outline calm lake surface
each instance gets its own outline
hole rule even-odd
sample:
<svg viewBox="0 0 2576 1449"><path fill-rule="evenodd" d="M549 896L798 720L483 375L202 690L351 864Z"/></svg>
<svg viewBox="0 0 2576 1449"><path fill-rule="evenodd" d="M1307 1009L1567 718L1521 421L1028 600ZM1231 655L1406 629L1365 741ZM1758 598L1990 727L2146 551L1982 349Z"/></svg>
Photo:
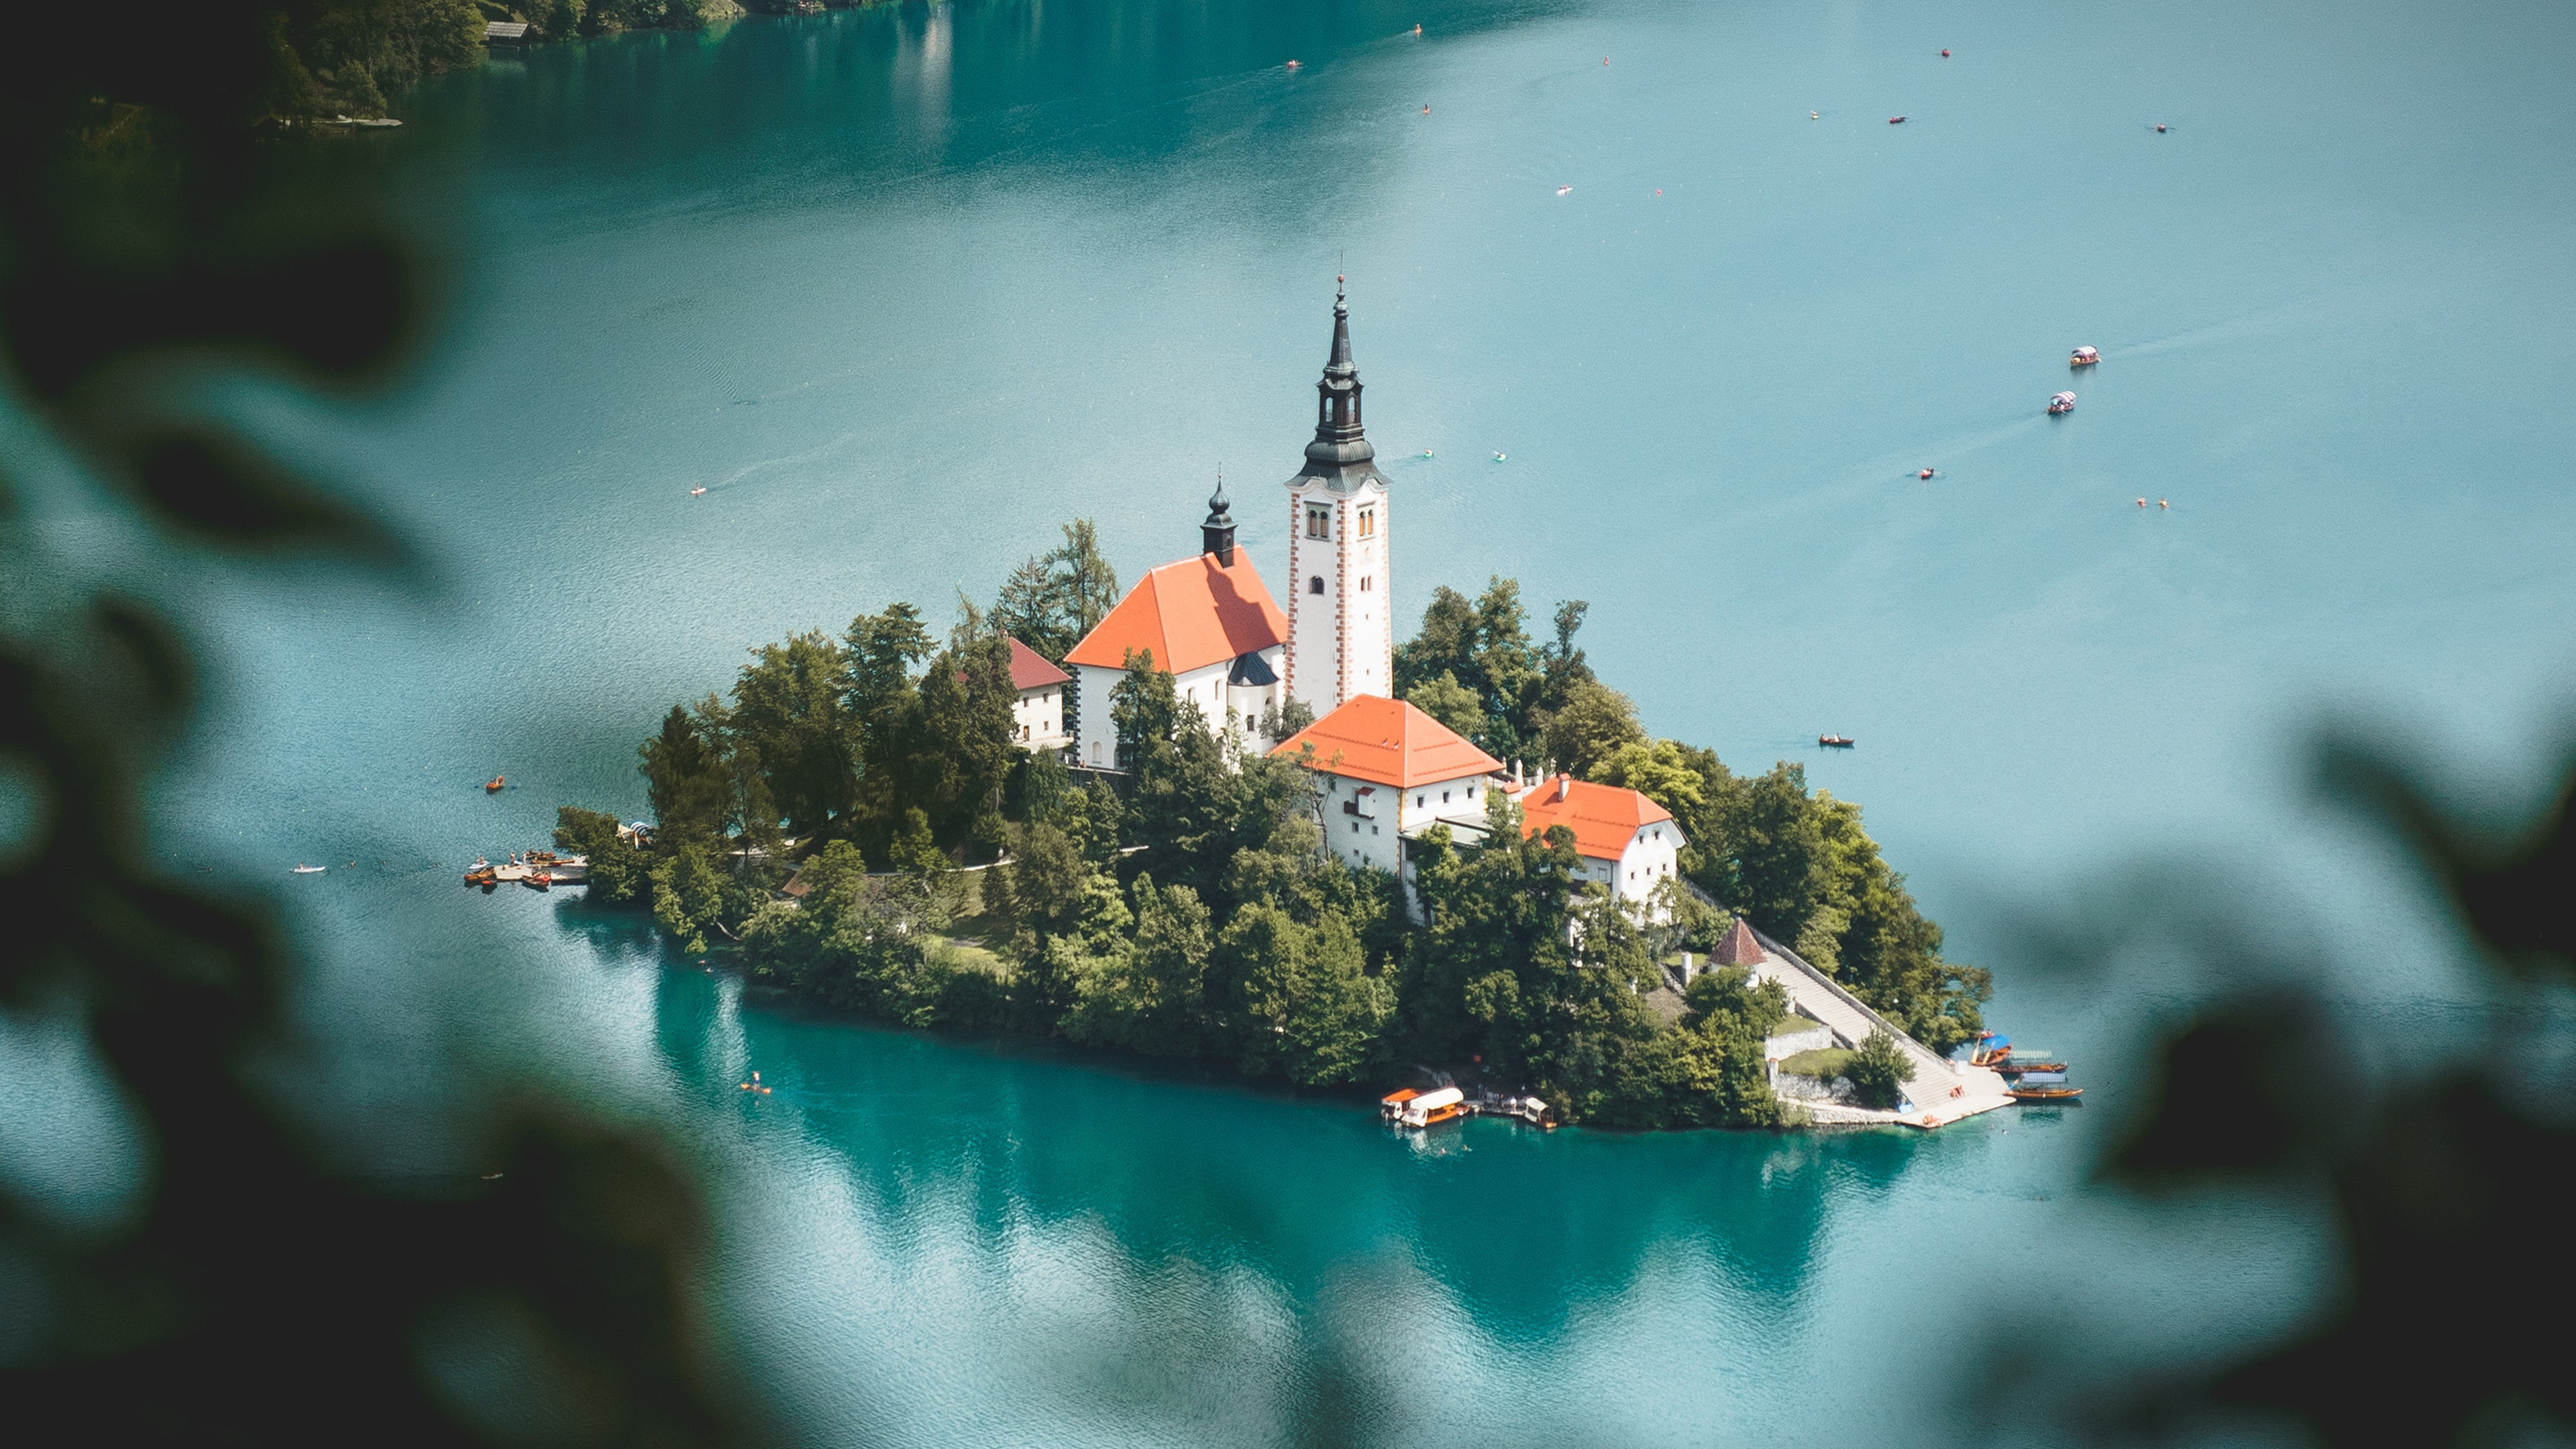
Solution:
<svg viewBox="0 0 2576 1449"><path fill-rule="evenodd" d="M2068 1355L2134 1362L2276 1334L2321 1302L2320 1236L2299 1211L2187 1204L2151 1215L2082 1186L2130 1078L2125 1029L2192 987L2179 973L2056 986L2018 921L2064 912L2141 854L2172 853L2358 941L2356 994L2404 1003L2455 969L2404 885L2306 793L2300 750L2321 720L2371 721L2492 809L2528 799L2568 698L2576 511L2567 8L2364 4L1198 3L960 0L541 49L424 88L397 107L465 205L459 309L407 391L339 409L245 388L237 406L298 455L349 475L433 560L426 595L328 572L257 578L185 565L217 672L207 738L167 787L191 851L287 898L318 959L310 1012L353 1046L314 1069L336 1100L416 1111L453 1058L568 1082L656 1117L727 1164L726 1304L769 1388L819 1443L1671 1445L1939 1436L2004 1307L2044 1305ZM1590 599L1585 645L1654 731L1712 745L1741 770L1792 757L1867 817L1961 957L1998 967L1997 1020L2078 1060L2088 1111L1991 1117L1935 1136L1534 1136L1482 1122L1429 1144L1392 1139L1352 1105L781 1015L578 901L456 889L463 862L539 840L561 801L641 813L632 749L671 702L723 686L747 646L908 597L939 617L1087 515L1125 578L1187 551L1220 462L1254 559L1275 578L1337 269L1346 270L1372 436L1393 480L1397 607L1517 575L1534 607ZM73 520L62 546L112 572L140 554Z"/></svg>

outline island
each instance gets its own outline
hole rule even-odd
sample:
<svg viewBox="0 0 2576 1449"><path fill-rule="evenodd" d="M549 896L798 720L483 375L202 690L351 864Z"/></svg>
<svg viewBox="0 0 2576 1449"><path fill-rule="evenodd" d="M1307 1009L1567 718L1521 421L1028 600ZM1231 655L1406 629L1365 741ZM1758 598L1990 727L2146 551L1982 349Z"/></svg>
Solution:
<svg viewBox="0 0 2576 1449"><path fill-rule="evenodd" d="M754 649L727 694L673 707L639 752L650 821L564 805L555 844L583 859L591 899L643 909L692 955L719 950L752 981L817 1004L915 1028L1040 1034L1142 1055L1206 1059L1305 1089L1447 1088L1548 1121L1628 1128L1767 1127L1842 1121L1937 1126L2008 1102L2003 1077L1958 1056L1981 1037L1988 973L1954 961L1848 802L1809 788L1798 763L1740 776L1708 749L1646 735L1631 700L1598 678L1577 641L1588 606L1562 602L1537 636L1515 580L1494 578L1474 597L1443 585L1401 646L1387 606L1394 494L1365 435L1345 297L1338 294L1314 437L1287 489L1286 609L1242 549L1221 479L1190 556L1151 569L1123 592L1087 520L1012 573L988 607L964 599L944 640L908 602Z"/></svg>

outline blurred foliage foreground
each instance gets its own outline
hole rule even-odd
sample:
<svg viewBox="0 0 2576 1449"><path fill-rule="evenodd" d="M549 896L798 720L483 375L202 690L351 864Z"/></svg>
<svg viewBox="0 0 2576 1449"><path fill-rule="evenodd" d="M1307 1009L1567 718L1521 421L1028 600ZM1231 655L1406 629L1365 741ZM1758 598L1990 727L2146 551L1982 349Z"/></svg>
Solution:
<svg viewBox="0 0 2576 1449"><path fill-rule="evenodd" d="M255 907L180 887L146 867L140 782L189 719L189 652L154 611L101 593L24 586L45 563L16 505L25 456L0 459L0 553L10 614L0 622L0 753L41 806L30 839L0 862L11 949L0 955L0 992L20 1019L75 1012L143 1135L148 1165L138 1205L109 1226L70 1224L29 1200L0 1201L0 1428L18 1443L736 1443L757 1432L711 1349L701 1309L707 1213L689 1167L654 1138L561 1102L486 1095L458 1137L473 1146L449 1179L384 1181L321 1147L258 1080L260 1064L296 1050L285 1007L294 976L273 924ZM422 316L421 273L371 187L292 142L253 141L281 10L225 0L118 6L113 26L74 16L0 52L0 336L22 408L170 537L239 554L326 548L400 570L401 551L358 515L186 403L190 379L234 368L335 388L387 374ZM2558 1320L2576 1258L2562 1227L2575 1148L2566 1090L2503 1089L2498 1074L2467 1070L2391 1085L2361 1081L2319 995L2272 994L2220 1004L2165 1044L2158 1102L2107 1169L2134 1190L2252 1192L2288 1177L2326 1185L2340 1218L2347 1281L2300 1341L2248 1361L2092 1386L2077 1400L2082 1428L2106 1436L2192 1436L2226 1407L2279 1410L2334 1445L2495 1443L2572 1417ZM2337 754L2333 782L2412 845L2484 955L2509 977L2563 984L2572 960L2565 797L2527 839L2493 846L2453 826L2389 769ZM2506 1010L2497 1053L2522 1050L2531 1011ZM2044 1399L2077 1392L2066 1370L2036 1367Z"/></svg>
<svg viewBox="0 0 2576 1449"><path fill-rule="evenodd" d="M0 624L0 747L21 790L39 798L33 839L8 856L0 896L12 939L0 959L0 994L20 1020L77 1013L144 1142L142 1202L109 1227L68 1223L37 1201L0 1200L0 1432L10 1443L733 1443L750 1435L709 1351L700 1302L708 1221L693 1175L662 1142L559 1101L485 1099L455 1129L468 1157L447 1180L382 1182L314 1141L257 1074L296 1052L285 999L295 977L274 925L255 907L176 885L147 867L139 786L190 714L189 652L150 608L52 578L20 506L31 457L0 458L0 534L10 613ZM255 139L283 11L220 0L41 23L0 58L0 330L22 410L176 541L240 554L327 549L401 571L401 552L379 530L190 403L192 384L231 371L338 388L387 375L422 319L422 276L371 179L309 141Z"/></svg>

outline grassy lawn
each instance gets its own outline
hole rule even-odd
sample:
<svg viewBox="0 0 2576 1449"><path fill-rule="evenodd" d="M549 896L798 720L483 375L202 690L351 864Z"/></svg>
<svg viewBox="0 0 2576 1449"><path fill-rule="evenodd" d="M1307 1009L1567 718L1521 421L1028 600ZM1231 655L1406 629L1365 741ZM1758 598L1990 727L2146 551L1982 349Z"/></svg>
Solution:
<svg viewBox="0 0 2576 1449"><path fill-rule="evenodd" d="M1805 1076L1827 1081L1843 1074L1854 1053L1847 1049L1825 1048L1800 1052L1781 1060L1780 1070L1783 1074Z"/></svg>

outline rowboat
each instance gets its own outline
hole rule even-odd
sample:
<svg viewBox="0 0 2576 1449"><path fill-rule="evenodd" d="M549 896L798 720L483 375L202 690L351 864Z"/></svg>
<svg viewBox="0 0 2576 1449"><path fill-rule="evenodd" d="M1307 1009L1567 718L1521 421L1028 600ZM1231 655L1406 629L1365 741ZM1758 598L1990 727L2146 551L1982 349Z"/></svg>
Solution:
<svg viewBox="0 0 2576 1449"><path fill-rule="evenodd" d="M2082 1094L2083 1088L2066 1086L2042 1086L2038 1087L2017 1087L2008 1089L2007 1095L2019 1105L2059 1104L2072 1101Z"/></svg>
<svg viewBox="0 0 2576 1449"><path fill-rule="evenodd" d="M1848 749L1854 747L1857 741L1852 737L1837 735L1819 735L1818 740L1819 747Z"/></svg>
<svg viewBox="0 0 2576 1449"><path fill-rule="evenodd" d="M505 787L505 777L497 775L484 784L487 793L496 793Z"/></svg>

